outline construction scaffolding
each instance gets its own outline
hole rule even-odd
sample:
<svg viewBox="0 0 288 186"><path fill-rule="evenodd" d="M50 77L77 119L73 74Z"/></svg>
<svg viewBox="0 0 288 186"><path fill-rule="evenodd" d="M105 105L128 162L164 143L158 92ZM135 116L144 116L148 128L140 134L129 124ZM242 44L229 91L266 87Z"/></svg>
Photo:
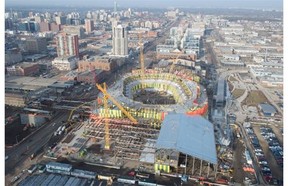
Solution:
<svg viewBox="0 0 288 186"><path fill-rule="evenodd" d="M139 125L135 126L132 122L127 119L108 119L109 125L109 132L111 145L113 142L113 147L114 155L116 158L133 160L138 161L141 153L145 153L144 148L145 150L145 143L149 140L153 139L156 140L159 134L159 129L153 126L160 126L160 123L155 122L150 120L140 120ZM105 122L103 118L99 117L94 119L89 122L89 124L85 126L84 135L87 137L94 138L100 141L104 139L105 133Z"/></svg>

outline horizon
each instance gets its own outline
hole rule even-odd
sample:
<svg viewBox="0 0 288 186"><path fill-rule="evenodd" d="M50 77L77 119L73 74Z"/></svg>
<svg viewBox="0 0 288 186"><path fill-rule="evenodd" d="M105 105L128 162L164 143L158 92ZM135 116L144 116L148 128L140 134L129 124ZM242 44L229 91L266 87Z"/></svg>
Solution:
<svg viewBox="0 0 288 186"><path fill-rule="evenodd" d="M172 0L157 0L157 2L151 0L147 0L140 4L136 1L126 0L118 0L117 3L119 9L126 8L149 8L162 9L169 8L202 9L200 8L209 9L247 9L268 10L272 10L283 11L283 0L217 0L219 1L211 0L203 0L199 2L195 0L180 0L176 2ZM24 8L32 7L37 7L46 6L56 8L54 7L81 8L112 8L114 5L114 0L107 0L104 2L99 2L99 0L86 0L85 3L77 1L72 2L67 0L58 1L54 0L42 0L41 2L34 0L25 1L25 2L18 0L5 0L5 8L10 7L18 7L20 6ZM69 1L70 5L67 5Z"/></svg>

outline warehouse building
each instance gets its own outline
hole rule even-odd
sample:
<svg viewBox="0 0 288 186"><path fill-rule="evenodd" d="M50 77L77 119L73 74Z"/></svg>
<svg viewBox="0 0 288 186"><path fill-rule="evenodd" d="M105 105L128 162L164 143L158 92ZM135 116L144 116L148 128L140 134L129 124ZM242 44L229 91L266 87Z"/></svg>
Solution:
<svg viewBox="0 0 288 186"><path fill-rule="evenodd" d="M259 108L262 112L264 116L274 116L277 112L275 108L271 105L266 103L261 103L263 104L259 104L258 108L259 106Z"/></svg>

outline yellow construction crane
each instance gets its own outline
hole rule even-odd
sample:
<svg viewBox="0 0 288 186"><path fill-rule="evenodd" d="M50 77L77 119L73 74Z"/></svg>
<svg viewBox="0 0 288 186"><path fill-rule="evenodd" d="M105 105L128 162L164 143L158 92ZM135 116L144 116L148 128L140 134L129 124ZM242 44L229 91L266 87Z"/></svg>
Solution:
<svg viewBox="0 0 288 186"><path fill-rule="evenodd" d="M105 150L110 150L110 135L109 128L108 113L108 99L107 94L104 94L103 97L104 108L104 112L105 128L105 137L104 135L105 143L105 147L104 145ZM106 83L104 83L103 86L103 90L106 91L107 91L106 87Z"/></svg>
<svg viewBox="0 0 288 186"><path fill-rule="evenodd" d="M114 104L115 105L123 112L123 114L127 116L132 122L136 124L138 123L136 119L128 112L122 107L122 105L117 102L107 91L107 90L104 89L100 84L96 84L97 88L102 92L105 97L106 95L108 99L111 100Z"/></svg>
<svg viewBox="0 0 288 186"><path fill-rule="evenodd" d="M178 54L176 58L172 61L172 64L170 68L169 73L172 73L173 69L174 71L175 63L176 63L178 59L181 54L182 53Z"/></svg>
<svg viewBox="0 0 288 186"><path fill-rule="evenodd" d="M139 43L138 43L140 47L140 54L139 59L141 67L141 74L144 75L145 71L144 57L143 50L143 44L144 46L142 39L142 34L140 31L139 36Z"/></svg>

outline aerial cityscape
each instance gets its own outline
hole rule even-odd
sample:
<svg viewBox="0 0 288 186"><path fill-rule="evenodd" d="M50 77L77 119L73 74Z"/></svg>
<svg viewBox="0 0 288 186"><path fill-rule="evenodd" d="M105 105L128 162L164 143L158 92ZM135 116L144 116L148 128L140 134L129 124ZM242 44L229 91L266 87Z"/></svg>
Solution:
<svg viewBox="0 0 288 186"><path fill-rule="evenodd" d="M278 0L272 5L270 0L263 0L263 4L258 6L256 0L251 0L251 8L237 0L232 4L228 3L221 8L221 2L225 4L226 0L220 0L218 6L209 0L205 0L194 7L187 4L187 0L171 1L167 0L140 2L121 0L108 0L102 4L99 0L83 2L74 1L37 1L26 4L17 0L5 4L5 186L60 186L147 185L151 186L204 185L283 185L283 18L282 1Z"/></svg>

